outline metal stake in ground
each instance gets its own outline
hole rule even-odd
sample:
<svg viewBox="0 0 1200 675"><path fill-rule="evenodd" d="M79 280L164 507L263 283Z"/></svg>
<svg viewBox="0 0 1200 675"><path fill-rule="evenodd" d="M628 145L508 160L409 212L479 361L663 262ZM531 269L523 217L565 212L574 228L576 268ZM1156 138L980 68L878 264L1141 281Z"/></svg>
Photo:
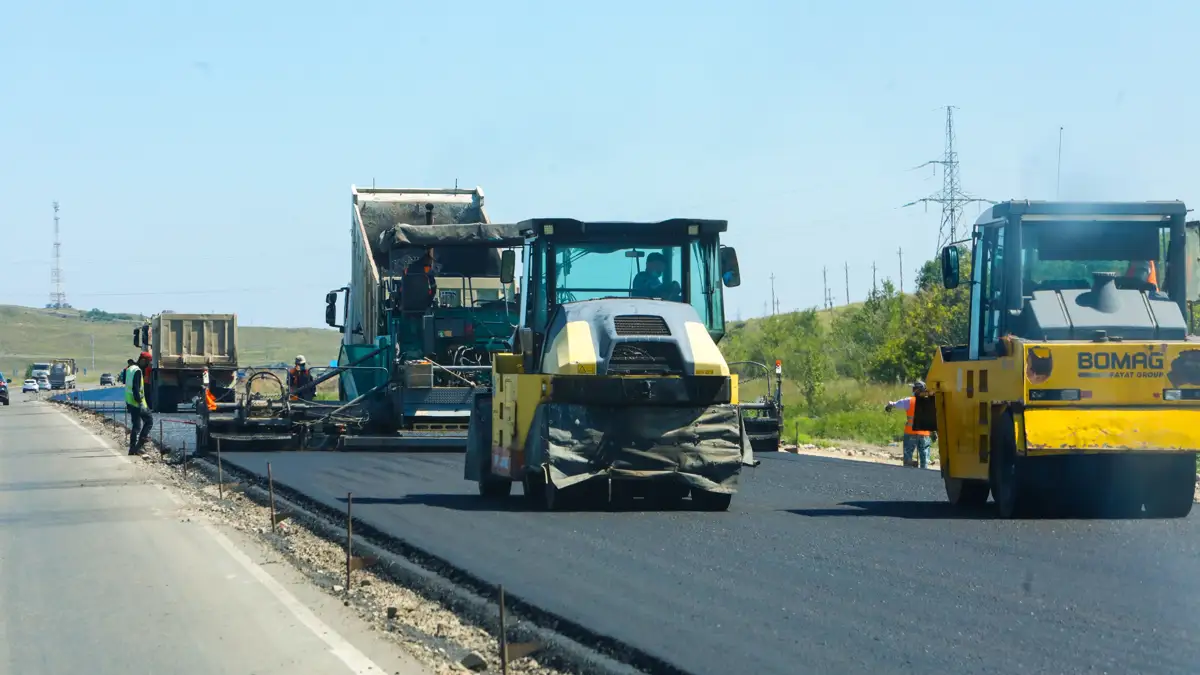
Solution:
<svg viewBox="0 0 1200 675"><path fill-rule="evenodd" d="M216 447L218 463L218 479L219 499L223 499L223 467L220 446L220 438L217 439Z"/></svg>
<svg viewBox="0 0 1200 675"><path fill-rule="evenodd" d="M158 445L160 450L158 451L163 452L165 447L163 440L163 420L160 418L158 421L159 441Z"/></svg>
<svg viewBox="0 0 1200 675"><path fill-rule="evenodd" d="M186 441L183 441L182 446L182 474L185 481L187 477L188 455Z"/></svg>
<svg viewBox="0 0 1200 675"><path fill-rule="evenodd" d="M498 589L499 595L499 644L501 668L502 675L507 675L508 671L508 657L505 608L505 596L503 587L501 584Z"/></svg>
<svg viewBox="0 0 1200 675"><path fill-rule="evenodd" d="M353 534L352 523L352 492L347 492L347 519L346 523L347 527L346 554L346 581L345 588L347 596L349 595L351 586L352 556L352 538Z"/></svg>
<svg viewBox="0 0 1200 675"><path fill-rule="evenodd" d="M277 522L273 485L272 465L268 461L267 466L269 493L271 527L273 534L276 530Z"/></svg>

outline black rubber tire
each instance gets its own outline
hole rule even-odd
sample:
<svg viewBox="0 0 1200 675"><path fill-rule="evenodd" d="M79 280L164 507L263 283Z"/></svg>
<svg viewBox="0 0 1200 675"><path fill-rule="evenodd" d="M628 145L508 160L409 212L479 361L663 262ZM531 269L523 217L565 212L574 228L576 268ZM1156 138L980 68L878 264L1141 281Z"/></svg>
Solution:
<svg viewBox="0 0 1200 675"><path fill-rule="evenodd" d="M733 495L730 493L717 493L693 488L691 491L691 496L694 506L698 509L704 511L725 511L729 508Z"/></svg>
<svg viewBox="0 0 1200 675"><path fill-rule="evenodd" d="M957 508L970 509L982 507L988 500L990 492L990 486L988 480L962 479L944 477L945 490L950 504Z"/></svg>
<svg viewBox="0 0 1200 675"><path fill-rule="evenodd" d="M1033 510L1031 502L1033 497L1022 479L1022 474L1017 455L1013 416L1011 410L1005 410L993 424L990 437L991 445L989 460L989 474L990 490L996 505L998 515L1003 519L1021 518L1030 516Z"/></svg>
<svg viewBox="0 0 1200 675"><path fill-rule="evenodd" d="M1195 454L1188 453L1169 458L1170 465L1161 482L1152 490L1147 491L1144 498L1145 518L1183 518L1188 516L1194 504L1195 482Z"/></svg>
<svg viewBox="0 0 1200 675"><path fill-rule="evenodd" d="M650 485L650 490L645 500L655 508L664 510L677 509L690 492L686 484L668 483Z"/></svg>
<svg viewBox="0 0 1200 675"><path fill-rule="evenodd" d="M478 481L478 489L480 496L491 499L499 499L508 497L512 493L513 481L505 479L491 478Z"/></svg>

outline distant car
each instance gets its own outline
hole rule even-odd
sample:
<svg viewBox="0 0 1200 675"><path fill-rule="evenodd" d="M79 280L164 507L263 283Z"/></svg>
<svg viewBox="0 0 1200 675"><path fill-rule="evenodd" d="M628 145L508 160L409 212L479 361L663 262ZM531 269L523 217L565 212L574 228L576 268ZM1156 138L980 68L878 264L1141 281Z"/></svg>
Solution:
<svg viewBox="0 0 1200 675"><path fill-rule="evenodd" d="M0 375L0 402L6 406L10 404L9 391L7 380L1 372Z"/></svg>
<svg viewBox="0 0 1200 675"><path fill-rule="evenodd" d="M100 377L100 386L109 386L114 385L115 381L113 375L110 373L103 373Z"/></svg>
<svg viewBox="0 0 1200 675"><path fill-rule="evenodd" d="M26 379L23 384L22 393L26 393L33 392L35 393L39 391L39 386L37 381L33 379Z"/></svg>
<svg viewBox="0 0 1200 675"><path fill-rule="evenodd" d="M51 390L51 385L48 378L43 377L36 380L40 390Z"/></svg>

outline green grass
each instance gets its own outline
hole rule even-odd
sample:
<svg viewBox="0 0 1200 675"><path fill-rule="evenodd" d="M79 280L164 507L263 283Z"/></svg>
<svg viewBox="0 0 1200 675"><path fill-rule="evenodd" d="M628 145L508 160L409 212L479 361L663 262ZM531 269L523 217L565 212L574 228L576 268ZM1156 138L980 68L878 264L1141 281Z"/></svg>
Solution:
<svg viewBox="0 0 1200 675"><path fill-rule="evenodd" d="M0 305L0 372L13 379L22 380L28 364L58 358L75 358L80 370L78 381L82 383L98 383L100 374L106 372L116 375L137 352L132 343L132 329L141 322L121 320L89 321L78 310L52 310ZM243 366L280 362L291 363L297 354L304 354L311 365L325 365L337 358L341 335L334 330L310 328L279 328L239 326L239 361ZM95 369L92 368L91 335L95 341Z"/></svg>
<svg viewBox="0 0 1200 675"><path fill-rule="evenodd" d="M791 443L809 443L819 440L855 441L883 445L902 438L905 417L901 410L886 414L883 409L887 402L898 399L911 391L904 385L861 384L852 380L839 380L827 383L814 411L808 411L803 395L797 383L786 379L786 369L783 384L783 401L785 410L784 441ZM766 383L761 377L753 380L739 382L739 396L741 401L751 401L766 393Z"/></svg>

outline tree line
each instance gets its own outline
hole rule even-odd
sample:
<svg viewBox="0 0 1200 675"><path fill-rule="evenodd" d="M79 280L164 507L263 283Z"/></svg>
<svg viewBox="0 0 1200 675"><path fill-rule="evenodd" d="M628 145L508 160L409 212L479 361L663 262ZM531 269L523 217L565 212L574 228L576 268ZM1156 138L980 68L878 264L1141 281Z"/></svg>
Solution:
<svg viewBox="0 0 1200 675"><path fill-rule="evenodd" d="M965 343L968 329L969 283L949 290L942 286L939 260L928 261L920 268L914 293L901 294L889 279L872 291L864 303L830 310L810 309L733 325L722 346L729 361L753 361L772 365L777 358L783 360L786 378L799 394L800 401L787 401L792 406L800 402L807 416L839 411L854 406L830 401L826 387L832 382L846 380L862 384L898 385L924 377L938 345ZM961 250L962 278L970 278L970 257L968 251Z"/></svg>

